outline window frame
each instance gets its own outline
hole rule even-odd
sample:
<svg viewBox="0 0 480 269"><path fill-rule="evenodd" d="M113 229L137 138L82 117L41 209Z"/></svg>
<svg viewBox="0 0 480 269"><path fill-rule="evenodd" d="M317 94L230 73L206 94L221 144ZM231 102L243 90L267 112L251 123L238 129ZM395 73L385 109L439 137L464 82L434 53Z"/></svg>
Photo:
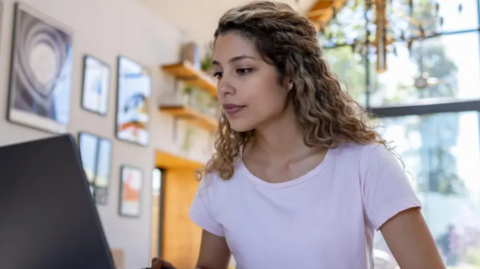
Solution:
<svg viewBox="0 0 480 269"><path fill-rule="evenodd" d="M422 100L409 104L402 104L390 106L370 106L372 89L371 80L371 71L369 67L371 63L369 59L370 54L368 49L363 55L365 62L365 99L358 102L365 104L365 109L370 112L372 116L380 118L385 117L395 117L411 115L418 115L438 113L449 112L480 111L480 98L468 100L460 100L455 98L443 97L445 98L428 99L429 103ZM441 36L467 34L477 32L480 43L480 0L477 0L477 28L454 31L440 32L433 35L429 35L423 38L428 39ZM334 49L346 46L352 47L350 44L334 44L336 45L324 47L323 50ZM417 40L420 38L412 38L412 40ZM367 42L363 45L368 45L368 40ZM480 46L478 48L480 51Z"/></svg>

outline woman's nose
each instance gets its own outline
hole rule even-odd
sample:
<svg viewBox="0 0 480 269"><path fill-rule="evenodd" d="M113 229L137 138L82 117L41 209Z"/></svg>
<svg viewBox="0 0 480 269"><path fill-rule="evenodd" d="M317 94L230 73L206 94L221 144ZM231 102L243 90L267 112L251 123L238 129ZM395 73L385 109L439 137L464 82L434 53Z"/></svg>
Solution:
<svg viewBox="0 0 480 269"><path fill-rule="evenodd" d="M230 83L229 82L222 79L223 80L219 82L217 86L217 92L219 96L222 95L231 95L235 94L235 87Z"/></svg>

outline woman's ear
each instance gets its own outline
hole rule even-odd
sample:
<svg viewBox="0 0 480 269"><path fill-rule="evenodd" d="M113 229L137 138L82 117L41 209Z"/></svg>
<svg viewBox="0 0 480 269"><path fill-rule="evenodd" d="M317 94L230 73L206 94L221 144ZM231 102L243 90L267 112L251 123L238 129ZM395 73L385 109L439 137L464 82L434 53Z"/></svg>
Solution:
<svg viewBox="0 0 480 269"><path fill-rule="evenodd" d="M289 78L286 78L284 81L284 85L287 90L288 91L292 90L294 85L293 80Z"/></svg>

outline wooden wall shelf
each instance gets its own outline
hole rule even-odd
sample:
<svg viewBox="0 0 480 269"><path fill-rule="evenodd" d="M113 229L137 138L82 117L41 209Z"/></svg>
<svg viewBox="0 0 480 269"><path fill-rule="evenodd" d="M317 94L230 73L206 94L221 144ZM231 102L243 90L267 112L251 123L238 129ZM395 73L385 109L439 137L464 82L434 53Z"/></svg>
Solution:
<svg viewBox="0 0 480 269"><path fill-rule="evenodd" d="M173 116L184 120L191 124L210 131L215 132L217 128L218 123L215 119L205 115L190 108L185 106L168 106L164 105L160 107L160 111L169 114Z"/></svg>
<svg viewBox="0 0 480 269"><path fill-rule="evenodd" d="M186 61L178 63L169 65L165 65L160 68L179 79L183 81L187 84L201 89L208 93L216 99L217 99L217 89L215 84L211 78L204 72L195 68L190 62Z"/></svg>
<svg viewBox="0 0 480 269"><path fill-rule="evenodd" d="M206 164L196 161L167 152L163 151L158 151L158 149L155 153L155 162L156 166L165 169L183 169L196 170L204 167Z"/></svg>

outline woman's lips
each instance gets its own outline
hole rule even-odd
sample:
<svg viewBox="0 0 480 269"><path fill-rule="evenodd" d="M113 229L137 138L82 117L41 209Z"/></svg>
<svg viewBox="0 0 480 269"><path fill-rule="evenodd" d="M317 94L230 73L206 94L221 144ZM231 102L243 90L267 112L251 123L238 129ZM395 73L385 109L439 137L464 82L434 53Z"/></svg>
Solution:
<svg viewBox="0 0 480 269"><path fill-rule="evenodd" d="M223 104L224 111L229 115L233 115L238 113L244 109L246 107L244 106L237 105L231 104L225 104L224 106Z"/></svg>

